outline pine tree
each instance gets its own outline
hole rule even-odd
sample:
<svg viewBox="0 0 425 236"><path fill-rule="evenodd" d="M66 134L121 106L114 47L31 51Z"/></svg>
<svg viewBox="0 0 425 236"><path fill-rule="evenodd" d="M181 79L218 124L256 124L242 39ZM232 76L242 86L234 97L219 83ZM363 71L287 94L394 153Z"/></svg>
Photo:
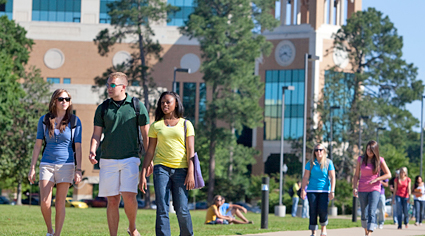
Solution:
<svg viewBox="0 0 425 236"><path fill-rule="evenodd" d="M203 78L208 88L212 93L212 98L208 103L204 122L197 128L206 131L209 154L208 201L212 200L214 194L217 144L221 140L226 140L226 136L233 135L225 130L234 129L241 131L244 126L253 128L261 125L263 111L259 104L259 100L263 94L264 86L259 77L254 75L255 59L260 57L262 53L266 54L270 53L272 46L264 37L253 32L258 25L264 29L270 29L277 26L277 22L272 15L267 12L274 7L274 1L222 0L205 0L197 2L197 7L182 29L182 33L199 41L203 59L201 70L204 74ZM230 126L226 129L219 126L218 121L224 121ZM235 150L230 148L229 153Z"/></svg>

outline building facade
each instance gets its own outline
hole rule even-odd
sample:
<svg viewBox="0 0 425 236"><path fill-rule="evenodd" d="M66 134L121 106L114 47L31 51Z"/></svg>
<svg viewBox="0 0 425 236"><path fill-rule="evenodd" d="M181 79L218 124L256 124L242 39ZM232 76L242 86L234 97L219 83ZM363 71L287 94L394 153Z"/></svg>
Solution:
<svg viewBox="0 0 425 236"><path fill-rule="evenodd" d="M255 71L265 84L265 95L259 102L264 108L264 126L253 130L252 135L252 145L262 152L252 170L253 174L264 174L264 166L269 157L280 152L281 122L281 86L293 85L296 89L287 93L285 100L285 140L297 139L303 136L304 118L304 92L308 93L307 106L309 111L319 97L325 82L325 71L336 64L343 69L349 66L344 54L333 50L332 36L348 18L356 11L361 10L361 0L281 0L279 8L281 25L273 31L264 31L263 35L275 46L271 55L257 60ZM0 6L0 15L6 15L27 30L27 36L35 41L28 65L33 65L41 69L41 76L53 84L52 89L64 88L70 91L76 115L80 117L83 127L83 159L82 168L87 179L74 190L74 197L79 199L92 197L93 188L98 182L99 169L88 161L89 145L93 129L93 118L96 107L102 102L101 95L104 88L96 86L94 78L103 74L109 67L120 64L130 58L132 51L129 44L134 39L128 39L124 43L116 44L107 56L100 56L93 41L98 32L106 28L112 29L106 4L114 0L8 0L6 4ZM197 41L181 35L178 29L195 9L194 0L167 0L171 4L180 7L180 11L168 16L169 22L159 22L154 27L155 37L161 44L163 49L161 62L150 60L153 70L151 74L159 90L172 90L174 68L190 68L191 73L176 73L177 87L185 105L187 117L195 123L202 120L205 108L205 102L209 97L200 72L201 54ZM304 91L305 79L304 57L306 53L320 58L308 64L309 70L307 77L307 91ZM291 152L289 143L285 142L285 152ZM308 112L308 117L315 117ZM136 85L131 88L138 89Z"/></svg>

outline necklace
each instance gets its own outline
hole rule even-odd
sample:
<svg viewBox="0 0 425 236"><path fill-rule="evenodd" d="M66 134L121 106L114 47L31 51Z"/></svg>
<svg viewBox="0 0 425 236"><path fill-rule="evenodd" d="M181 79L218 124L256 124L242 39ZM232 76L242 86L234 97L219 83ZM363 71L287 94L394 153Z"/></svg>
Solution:
<svg viewBox="0 0 425 236"><path fill-rule="evenodd" d="M166 119L164 119L164 124L168 127L172 127L176 125L177 124L172 125L171 126L170 121L172 121L176 119L176 118L167 119L169 120L168 123Z"/></svg>

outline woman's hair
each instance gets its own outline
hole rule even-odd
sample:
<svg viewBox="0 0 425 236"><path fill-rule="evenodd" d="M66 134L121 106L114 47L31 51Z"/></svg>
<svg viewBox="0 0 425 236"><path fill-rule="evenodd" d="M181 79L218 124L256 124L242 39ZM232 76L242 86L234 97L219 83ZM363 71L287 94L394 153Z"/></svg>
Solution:
<svg viewBox="0 0 425 236"><path fill-rule="evenodd" d="M182 118L184 113L184 109L183 104L181 100L179 95L177 93L169 91L167 91L162 93L157 103L157 106L155 112L155 121L157 121L161 120L164 116L164 114L161 107L162 98L167 95L169 95L173 96L176 102L176 106L174 111L175 115L179 118Z"/></svg>
<svg viewBox="0 0 425 236"><path fill-rule="evenodd" d="M55 119L57 116L57 108L56 103L58 98L63 92L67 93L68 97L71 98L71 96L67 90L63 89L59 89L55 90L51 97L51 99L49 103L49 113L46 114L49 120L49 123L47 124L46 125L49 132L49 136L53 138L55 126ZM72 111L72 104L70 101L70 104L66 111L66 113L61 122L59 129L61 133L64 131L70 120Z"/></svg>
<svg viewBox="0 0 425 236"><path fill-rule="evenodd" d="M322 171L325 167L327 157L326 159L327 150L322 146L324 145L320 144L316 144L313 149L313 153L312 157L314 157L309 161L314 165L315 165L314 161L317 160L315 149L318 149L316 148L320 147L324 150L322 151L324 155L323 156L320 162L320 167Z"/></svg>
<svg viewBox="0 0 425 236"><path fill-rule="evenodd" d="M217 199L220 198L224 199L223 198L221 195L216 195L213 199L212 203L210 204L213 205L215 204Z"/></svg>
<svg viewBox="0 0 425 236"><path fill-rule="evenodd" d="M423 179L422 178L420 175L418 175L415 177L415 181L414 188L415 189L419 186L418 181L419 178Z"/></svg>
<svg viewBox="0 0 425 236"><path fill-rule="evenodd" d="M369 147L373 154L373 157L371 158L371 162L373 166L373 172L374 174L378 173L378 172L380 168L380 163L379 146L377 142L373 140L372 140L368 142L365 148L364 153L362 160L362 164L366 166L367 166L368 161L369 157L367 154L367 148Z"/></svg>

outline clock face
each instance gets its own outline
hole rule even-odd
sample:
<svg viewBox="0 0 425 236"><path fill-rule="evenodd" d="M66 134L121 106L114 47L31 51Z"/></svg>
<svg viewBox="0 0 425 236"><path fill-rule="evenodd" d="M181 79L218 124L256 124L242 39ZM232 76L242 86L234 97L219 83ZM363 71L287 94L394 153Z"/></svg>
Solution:
<svg viewBox="0 0 425 236"><path fill-rule="evenodd" d="M335 48L333 54L333 58L335 65L336 65L340 68L343 69L349 64L349 60L348 53L345 51L341 49Z"/></svg>
<svg viewBox="0 0 425 236"><path fill-rule="evenodd" d="M291 64L295 58L295 56L296 52L295 47L292 42L288 40L283 40L285 41L281 41L276 47L275 52L275 59L279 65L283 66L287 66Z"/></svg>

